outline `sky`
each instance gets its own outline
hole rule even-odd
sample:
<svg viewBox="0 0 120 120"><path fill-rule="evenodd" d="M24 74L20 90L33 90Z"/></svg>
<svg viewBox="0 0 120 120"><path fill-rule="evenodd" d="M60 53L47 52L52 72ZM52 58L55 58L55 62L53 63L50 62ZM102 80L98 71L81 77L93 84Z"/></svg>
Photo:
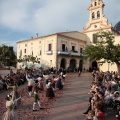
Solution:
<svg viewBox="0 0 120 120"><path fill-rule="evenodd" d="M15 51L16 51L16 42L36 37L37 32L39 37L42 36L51 34L59 32L73 31L77 31L81 32L83 28L85 28L86 24L89 19L89 11L86 9L90 6L91 0L0 0L0 47L2 44L10 46L13 46ZM120 0L103 0L103 1L105 5L104 10L104 14L107 19L108 17L108 23L112 23L113 28L115 24L120 21Z"/></svg>

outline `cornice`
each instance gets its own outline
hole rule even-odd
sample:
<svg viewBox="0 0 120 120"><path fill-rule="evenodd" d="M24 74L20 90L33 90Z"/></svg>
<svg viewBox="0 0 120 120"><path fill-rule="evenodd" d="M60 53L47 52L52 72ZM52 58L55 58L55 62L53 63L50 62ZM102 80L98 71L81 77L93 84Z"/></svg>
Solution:
<svg viewBox="0 0 120 120"><path fill-rule="evenodd" d="M98 31L103 30L111 29L113 27L108 26L110 27L96 29L87 31L83 31L83 33L94 32Z"/></svg>
<svg viewBox="0 0 120 120"><path fill-rule="evenodd" d="M70 39L74 40L72 39L79 41L86 43L86 41L79 39L71 37L64 35L60 34L56 34L60 37L64 37ZM83 34L83 33L82 32L82 34Z"/></svg>

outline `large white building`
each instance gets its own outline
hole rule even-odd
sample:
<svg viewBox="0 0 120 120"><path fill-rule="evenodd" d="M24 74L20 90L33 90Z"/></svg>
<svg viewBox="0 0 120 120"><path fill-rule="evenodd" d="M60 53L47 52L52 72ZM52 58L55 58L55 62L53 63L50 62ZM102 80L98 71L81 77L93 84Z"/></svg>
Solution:
<svg viewBox="0 0 120 120"><path fill-rule="evenodd" d="M71 69L80 67L82 68L83 61L82 58L82 50L85 48L86 44L86 35L76 31L72 31L74 32L67 32L57 33L45 36L39 37L36 34L36 38L31 38L31 39L18 42L17 43L17 56L18 60L21 56L21 58L24 58L25 55L32 55L35 57L40 58L40 63L42 66L43 67L56 67L61 68L59 67L66 68L70 67ZM19 68L19 65L22 63L19 63L18 66ZM23 62L22 64L24 64Z"/></svg>
<svg viewBox="0 0 120 120"><path fill-rule="evenodd" d="M81 31L83 32L74 31L57 33L45 36L38 37L38 34L36 34L36 38L32 38L27 40L17 42L17 58L24 58L25 55L32 55L35 57L40 58L40 64L44 67L56 67L60 68L60 67L64 68L68 68L69 67L71 69L80 67L81 70L85 68L86 69L92 68L94 67L98 68L103 71L107 71L108 70L113 71L117 71L117 68L115 64L111 65L113 66L107 64L107 63L102 66L97 65L97 61L91 61L83 60L82 55L82 51L86 48L84 47L88 44L94 43L96 40L95 33L100 31L101 30L107 30L113 32L115 36L115 43L120 43L120 33L118 28L119 24L118 22L114 28L113 28L111 24L108 24L108 20L105 16L103 10L105 5L104 4L102 0L91 0L91 4L88 8L90 14L89 19L87 23L85 28ZM18 68L22 65L26 64L24 63L18 63Z"/></svg>

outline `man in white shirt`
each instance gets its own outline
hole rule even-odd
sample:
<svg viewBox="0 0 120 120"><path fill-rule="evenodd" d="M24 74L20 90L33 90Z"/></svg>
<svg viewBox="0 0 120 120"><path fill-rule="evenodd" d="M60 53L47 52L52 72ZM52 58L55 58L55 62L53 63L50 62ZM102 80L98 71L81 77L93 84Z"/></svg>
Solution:
<svg viewBox="0 0 120 120"><path fill-rule="evenodd" d="M26 74L26 78L28 82L28 90L30 98L32 94L32 89L35 83L34 79L30 76L31 75Z"/></svg>

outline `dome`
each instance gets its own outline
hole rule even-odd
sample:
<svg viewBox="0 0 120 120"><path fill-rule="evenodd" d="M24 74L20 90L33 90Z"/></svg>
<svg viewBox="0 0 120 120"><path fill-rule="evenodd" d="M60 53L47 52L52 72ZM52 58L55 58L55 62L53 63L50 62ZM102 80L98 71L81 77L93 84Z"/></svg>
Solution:
<svg viewBox="0 0 120 120"><path fill-rule="evenodd" d="M120 31L120 21L117 23L116 24L114 27L114 28L116 31Z"/></svg>

